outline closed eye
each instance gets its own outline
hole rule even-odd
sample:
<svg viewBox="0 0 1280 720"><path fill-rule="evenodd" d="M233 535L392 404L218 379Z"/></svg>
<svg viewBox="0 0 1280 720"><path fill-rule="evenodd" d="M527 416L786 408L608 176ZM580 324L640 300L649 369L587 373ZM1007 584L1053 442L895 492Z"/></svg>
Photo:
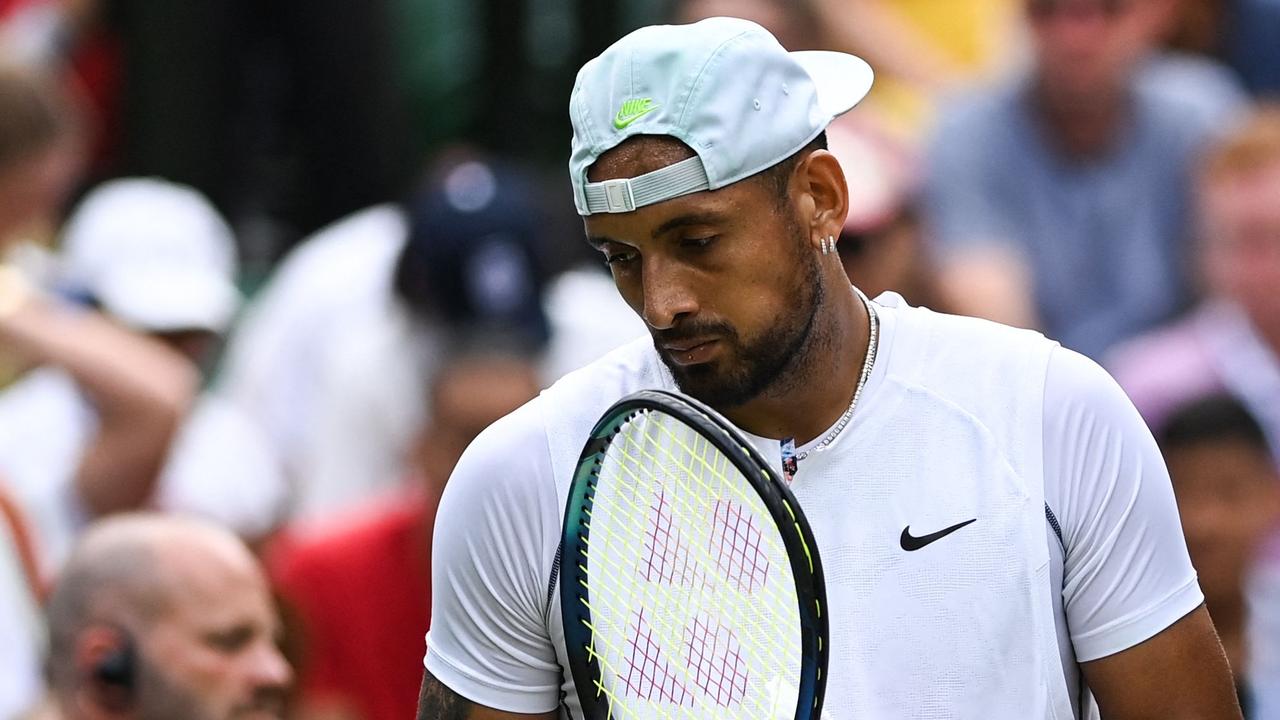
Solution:
<svg viewBox="0 0 1280 720"><path fill-rule="evenodd" d="M615 252L605 252L605 261L607 265L614 266L624 264L634 261L638 257L638 253L633 250L626 250Z"/></svg>
<svg viewBox="0 0 1280 720"><path fill-rule="evenodd" d="M712 235L703 237L688 237L680 239L680 246L687 248L700 249L709 247L714 241L718 239L719 235Z"/></svg>
<svg viewBox="0 0 1280 720"><path fill-rule="evenodd" d="M204 639L209 646L224 653L234 653L247 646L255 637L255 630L252 626L245 624L206 633Z"/></svg>

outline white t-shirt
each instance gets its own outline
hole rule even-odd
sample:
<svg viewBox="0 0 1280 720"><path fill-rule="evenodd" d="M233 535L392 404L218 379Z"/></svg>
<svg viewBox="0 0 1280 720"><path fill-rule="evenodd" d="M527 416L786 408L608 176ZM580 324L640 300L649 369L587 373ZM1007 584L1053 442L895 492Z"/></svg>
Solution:
<svg viewBox="0 0 1280 720"><path fill-rule="evenodd" d="M295 487L292 501L301 514L313 517L338 510L401 479L402 458L422 421L427 398L417 363L419 353L405 351L411 339L391 290L391 277L410 230L407 214L397 205L383 204L357 212L322 229L291 252L251 303L229 339L215 391L232 399L262 427L283 471Z"/></svg>
<svg viewBox="0 0 1280 720"><path fill-rule="evenodd" d="M262 430L241 408L222 396L206 392L200 398L176 434L156 486L154 505L162 511L199 516L216 522L247 538L263 538L282 524L289 500L289 487Z"/></svg>
<svg viewBox="0 0 1280 720"><path fill-rule="evenodd" d="M70 551L72 542L88 517L77 495L74 480L85 451L98 431L98 416L69 375L58 368L42 367L33 370L0 393L0 475L4 476L15 499L30 520L42 572L52 577Z"/></svg>
<svg viewBox="0 0 1280 720"><path fill-rule="evenodd" d="M1029 333L910 308L895 294L876 299L882 328L877 361L853 419L830 448L803 461L792 486L817 535L826 575L833 641L825 717L1088 717L1096 711L1081 696L1078 663L1120 652L1158 633L1201 604L1203 600L1187 555L1167 473L1150 433L1121 391L1095 363ZM551 586L568 476L591 423L609 403L638 388L674 386L647 339L641 339L567 378L481 435L462 458L442 499L433 546L433 609L425 665L435 677L472 702L512 712L536 713L577 704L564 667L563 633ZM898 546L898 533L909 524L916 534L974 517L980 521L909 557ZM556 425L577 399L585 427ZM778 457L777 441L754 438L765 457Z"/></svg>

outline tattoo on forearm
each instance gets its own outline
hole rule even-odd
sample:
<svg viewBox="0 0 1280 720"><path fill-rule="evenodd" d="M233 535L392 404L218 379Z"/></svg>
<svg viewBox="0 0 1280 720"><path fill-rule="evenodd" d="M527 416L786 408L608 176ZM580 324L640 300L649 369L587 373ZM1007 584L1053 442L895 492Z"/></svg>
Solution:
<svg viewBox="0 0 1280 720"><path fill-rule="evenodd" d="M466 720L473 708L473 704L451 690L429 674L425 674L419 697L417 720Z"/></svg>

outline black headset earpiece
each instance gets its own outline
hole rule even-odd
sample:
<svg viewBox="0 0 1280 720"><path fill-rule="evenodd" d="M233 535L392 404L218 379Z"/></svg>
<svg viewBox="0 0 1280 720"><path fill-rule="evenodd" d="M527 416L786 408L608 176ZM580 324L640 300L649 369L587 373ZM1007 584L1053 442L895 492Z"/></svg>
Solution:
<svg viewBox="0 0 1280 720"><path fill-rule="evenodd" d="M94 668L94 677L99 681L106 684L124 688L132 689L134 681L135 654L132 641L124 636L120 647L112 651L101 660Z"/></svg>
<svg viewBox="0 0 1280 720"><path fill-rule="evenodd" d="M118 629L119 645L103 657L91 670L91 676L96 686L96 695L102 706L113 712L126 712L132 704L136 675L136 649L133 641L127 632Z"/></svg>

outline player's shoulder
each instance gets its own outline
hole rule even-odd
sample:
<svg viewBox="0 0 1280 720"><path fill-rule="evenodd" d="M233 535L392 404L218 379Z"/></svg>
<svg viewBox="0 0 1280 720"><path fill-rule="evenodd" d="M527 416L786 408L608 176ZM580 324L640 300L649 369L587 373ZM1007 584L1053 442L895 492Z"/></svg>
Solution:
<svg viewBox="0 0 1280 720"><path fill-rule="evenodd" d="M1062 347L1056 347L1050 358L1046 373L1044 399L1046 422L1050 425L1078 424L1083 421L1101 424L1109 428L1126 428L1126 432L1137 430L1145 431L1146 427L1132 401L1113 376L1096 361L1078 352Z"/></svg>
<svg viewBox="0 0 1280 720"><path fill-rule="evenodd" d="M885 293L876 300L893 314L898 327L895 342L906 351L898 353L908 364L913 362L923 368L945 373L978 367L1004 368L1012 364L1021 364L1032 358L1043 360L1058 344L1037 331L1019 328L980 318L937 312L924 307L913 307L895 293Z"/></svg>
<svg viewBox="0 0 1280 720"><path fill-rule="evenodd" d="M884 320L888 333L887 374L901 391L924 393L941 403L983 422L1006 422L1000 418L1030 419L1038 414L1050 355L1059 346L1037 332L1017 328L981 319L947 314L907 305L899 296L889 295L877 299L886 309Z"/></svg>

